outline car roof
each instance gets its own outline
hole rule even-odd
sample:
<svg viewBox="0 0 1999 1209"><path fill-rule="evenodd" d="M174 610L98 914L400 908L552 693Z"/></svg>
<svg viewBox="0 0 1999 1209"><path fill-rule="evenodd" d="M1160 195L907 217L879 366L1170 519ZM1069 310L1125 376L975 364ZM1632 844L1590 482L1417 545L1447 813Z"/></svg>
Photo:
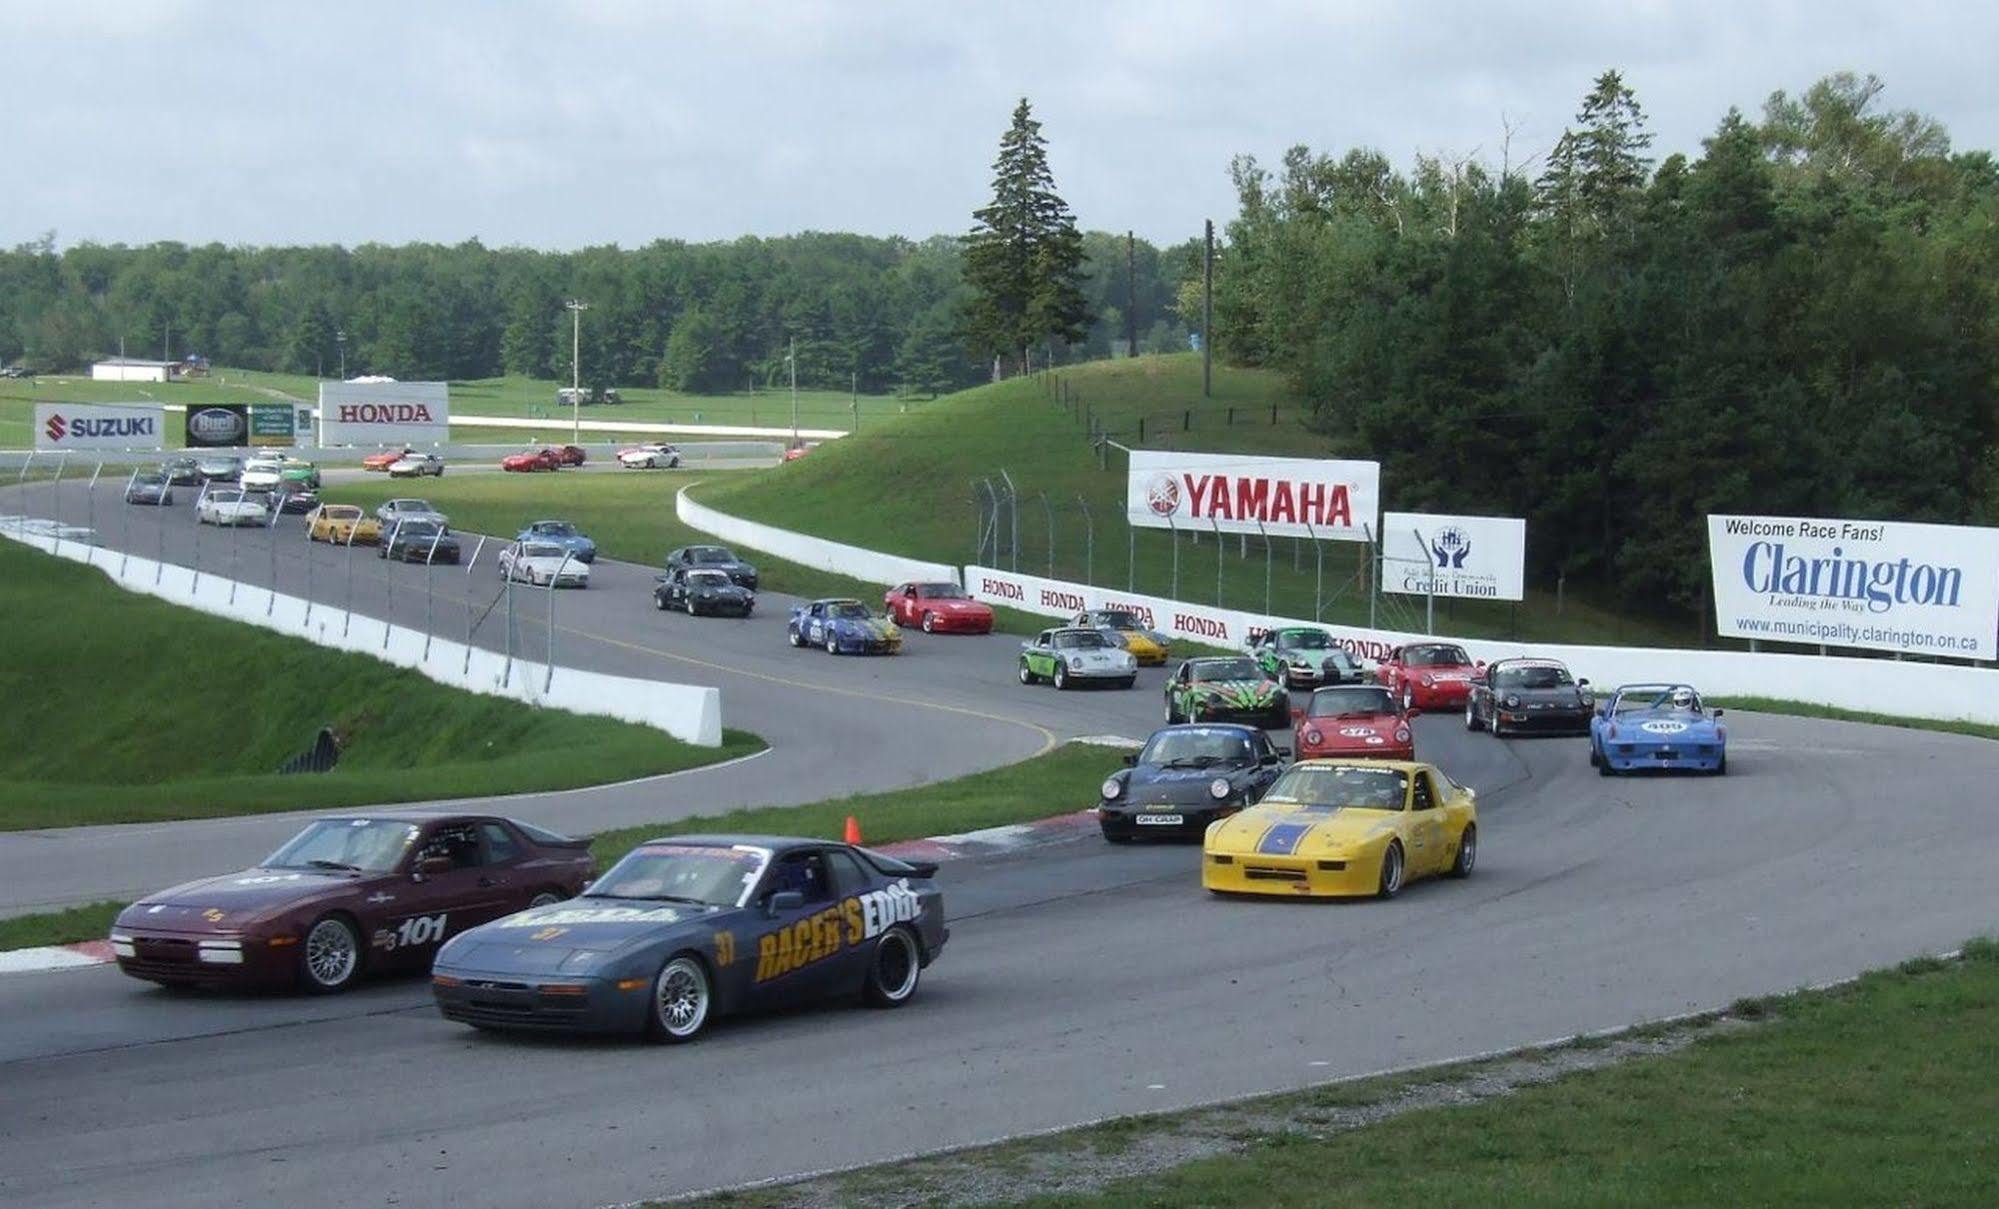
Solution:
<svg viewBox="0 0 1999 1209"><path fill-rule="evenodd" d="M1402 760L1383 760L1360 758L1347 758L1329 757L1309 759L1295 762L1291 768L1326 768L1349 767L1387 769L1411 772L1434 768L1430 763Z"/></svg>
<svg viewBox="0 0 1999 1209"><path fill-rule="evenodd" d="M837 604L861 604L862 602L855 598L822 598L811 603L824 605Z"/></svg>
<svg viewBox="0 0 1999 1209"><path fill-rule="evenodd" d="M1157 729L1149 739L1163 733L1182 731L1227 731L1236 733L1245 738L1251 738L1260 733L1260 728L1241 724L1217 722L1213 723L1201 722L1168 725Z"/></svg>

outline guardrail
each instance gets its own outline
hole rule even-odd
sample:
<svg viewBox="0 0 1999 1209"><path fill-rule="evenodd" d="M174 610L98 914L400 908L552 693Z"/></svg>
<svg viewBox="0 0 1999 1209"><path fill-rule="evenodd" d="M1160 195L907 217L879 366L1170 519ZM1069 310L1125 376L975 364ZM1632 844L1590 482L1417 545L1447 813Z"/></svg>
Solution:
<svg viewBox="0 0 1999 1209"><path fill-rule="evenodd" d="M958 582L958 567L906 558L801 534L722 513L690 498L691 483L676 494L676 514L683 523L728 543L739 544L809 568L846 575L887 586L909 581Z"/></svg>

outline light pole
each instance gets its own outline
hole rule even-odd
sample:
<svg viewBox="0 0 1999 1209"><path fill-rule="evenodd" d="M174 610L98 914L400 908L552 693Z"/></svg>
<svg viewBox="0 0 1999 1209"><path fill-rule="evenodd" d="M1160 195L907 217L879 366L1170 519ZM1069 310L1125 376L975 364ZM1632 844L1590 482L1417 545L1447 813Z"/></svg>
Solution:
<svg viewBox="0 0 1999 1209"><path fill-rule="evenodd" d="M340 378L343 382L347 380L345 355L345 348L347 337L344 329L337 328L335 335L339 358L339 372Z"/></svg>
<svg viewBox="0 0 1999 1209"><path fill-rule="evenodd" d="M795 449L799 447L798 401L795 357L796 347L795 337L791 337L787 355L791 400L792 424L791 448Z"/></svg>
<svg viewBox="0 0 1999 1209"><path fill-rule="evenodd" d="M576 299L570 299L564 304L572 314L572 389L571 394L573 425L572 443L580 444L580 314L589 308L589 304Z"/></svg>

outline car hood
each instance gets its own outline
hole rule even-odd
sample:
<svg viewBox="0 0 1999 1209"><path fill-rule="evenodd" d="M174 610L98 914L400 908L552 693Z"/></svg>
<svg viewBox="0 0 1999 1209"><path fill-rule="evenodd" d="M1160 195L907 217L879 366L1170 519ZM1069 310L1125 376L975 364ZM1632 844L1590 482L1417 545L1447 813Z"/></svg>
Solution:
<svg viewBox="0 0 1999 1209"><path fill-rule="evenodd" d="M1308 667L1321 667L1336 658L1335 652L1330 648L1295 648L1277 653L1280 660L1293 666Z"/></svg>
<svg viewBox="0 0 1999 1209"><path fill-rule="evenodd" d="M1126 794L1131 801L1140 803L1205 801L1211 798L1209 787L1217 778L1233 780L1251 770L1253 766L1241 763L1211 765L1203 768L1169 767L1158 765L1139 765L1132 768L1126 776Z"/></svg>
<svg viewBox="0 0 1999 1209"><path fill-rule="evenodd" d="M718 917L742 914L741 909L682 903L571 900L521 912L474 928L449 943L438 955L436 966L494 972L578 974L588 972L589 959L638 942L649 942L684 929L703 934Z"/></svg>
<svg viewBox="0 0 1999 1209"><path fill-rule="evenodd" d="M1126 644L1127 648L1135 648L1164 649L1163 644L1153 635L1147 631L1137 630L1119 630L1114 632Z"/></svg>
<svg viewBox="0 0 1999 1209"><path fill-rule="evenodd" d="M1620 738L1631 738L1659 742L1710 740L1720 732L1719 724L1708 718L1679 717L1663 713L1624 714L1613 720Z"/></svg>
<svg viewBox="0 0 1999 1209"><path fill-rule="evenodd" d="M962 613L981 614L991 612L989 606L976 601L961 599L920 599L914 602L920 608L949 613Z"/></svg>
<svg viewBox="0 0 1999 1209"><path fill-rule="evenodd" d="M1209 837L1209 847L1250 854L1287 855L1330 850L1345 851L1382 841L1395 834L1394 814L1386 811L1263 803L1224 821Z"/></svg>
<svg viewBox="0 0 1999 1209"><path fill-rule="evenodd" d="M689 589L694 596L703 598L714 597L744 597L750 595L749 589L733 583L725 584L702 584L693 586Z"/></svg>
<svg viewBox="0 0 1999 1209"><path fill-rule="evenodd" d="M1399 715L1387 714L1361 717L1307 717L1302 720L1302 729L1315 730L1321 734L1323 742L1334 744L1349 742L1364 744L1370 736L1390 740L1404 723Z"/></svg>
<svg viewBox="0 0 1999 1209"><path fill-rule="evenodd" d="M837 633L849 634L873 640L882 640L893 636L899 632L896 626L885 619L877 618L860 619L848 618L833 618L832 623Z"/></svg>
<svg viewBox="0 0 1999 1209"><path fill-rule="evenodd" d="M254 868L184 883L145 897L121 914L121 920L135 926L153 926L176 929L219 927L227 931L254 916L276 907L289 905L329 891L345 891L364 880L364 876L340 871Z"/></svg>
<svg viewBox="0 0 1999 1209"><path fill-rule="evenodd" d="M589 574L588 564L580 562L574 558L537 556L517 558L518 564L538 572L555 573L560 569L563 574L577 574L585 576Z"/></svg>
<svg viewBox="0 0 1999 1209"><path fill-rule="evenodd" d="M1405 675L1419 679L1428 675L1432 680L1449 681L1460 681L1469 680L1474 674L1476 670L1473 665L1444 665L1440 666L1405 667Z"/></svg>
<svg viewBox="0 0 1999 1209"><path fill-rule="evenodd" d="M1255 680L1210 681L1193 683L1190 688L1194 695L1217 700L1234 705L1266 704L1276 699L1280 691L1277 685L1271 681L1259 679Z"/></svg>
<svg viewBox="0 0 1999 1209"><path fill-rule="evenodd" d="M1524 704L1549 704L1567 706L1579 706L1590 700L1585 691L1571 685L1543 688L1519 689L1492 689L1493 696L1502 702L1514 697Z"/></svg>

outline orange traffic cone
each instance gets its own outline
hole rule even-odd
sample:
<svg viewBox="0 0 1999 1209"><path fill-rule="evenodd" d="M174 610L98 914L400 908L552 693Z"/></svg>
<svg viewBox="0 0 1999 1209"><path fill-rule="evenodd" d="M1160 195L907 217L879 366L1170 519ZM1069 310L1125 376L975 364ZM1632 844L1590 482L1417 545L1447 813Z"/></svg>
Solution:
<svg viewBox="0 0 1999 1209"><path fill-rule="evenodd" d="M844 834L844 842L850 845L860 845L862 841L861 829L855 816L849 815L846 820Z"/></svg>

